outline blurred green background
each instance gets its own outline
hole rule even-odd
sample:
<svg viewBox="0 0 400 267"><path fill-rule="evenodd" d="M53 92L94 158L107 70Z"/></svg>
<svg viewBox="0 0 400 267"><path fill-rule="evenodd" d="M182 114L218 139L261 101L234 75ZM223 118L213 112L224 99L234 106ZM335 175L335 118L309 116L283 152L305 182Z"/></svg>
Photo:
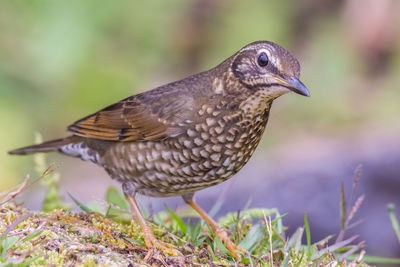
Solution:
<svg viewBox="0 0 400 267"><path fill-rule="evenodd" d="M269 0L233 1L187 1L181 0L151 1L1 1L0 7L0 121L2 128L0 132L0 148L4 151L32 143L34 131L40 132L48 139L66 135L64 128L76 120L105 106L126 97L214 66L248 43L257 40L272 40L292 51L300 60L302 67L302 79L312 93L312 99L304 99L294 96L279 99L280 104L275 106L271 123L278 124L265 142L274 143L295 131L316 131L322 134L332 134L367 127L398 126L400 107L400 81L399 10L397 1L383 1L379 3L356 1L318 1L314 0L292 1ZM0 190L7 188L21 180L31 168L31 158L17 159L0 152ZM366 29L376 32L365 33Z"/></svg>
<svg viewBox="0 0 400 267"><path fill-rule="evenodd" d="M270 40L282 45L296 55L302 66L301 80L310 90L312 97L308 99L292 94L275 101L268 129L257 154L258 158L284 144L290 144L289 154L300 153L295 142L307 138L311 140L302 152L315 151L328 138L340 143L344 139L349 142L373 133L377 146L393 146L390 140L400 139L400 15L400 2L395 0L298 0L294 1L270 0L226 0L222 1L206 0L131 1L123 0L108 1L104 0L70 1L37 0L23 1L0 1L0 151L0 191L20 183L27 173L34 174L32 157L13 157L6 155L6 151L33 143L35 132L41 132L45 140L66 135L65 128L74 121L126 97L213 67L248 43L258 40ZM85 176L107 176L97 169L51 154L51 161L66 162L60 169L62 179L78 183ZM313 146L313 140L321 141Z"/></svg>

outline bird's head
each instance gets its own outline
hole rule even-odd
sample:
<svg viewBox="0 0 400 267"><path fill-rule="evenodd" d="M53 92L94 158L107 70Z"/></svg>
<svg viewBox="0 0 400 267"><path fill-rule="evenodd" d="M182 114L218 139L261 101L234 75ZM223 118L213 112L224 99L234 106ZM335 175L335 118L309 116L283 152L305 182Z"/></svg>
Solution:
<svg viewBox="0 0 400 267"><path fill-rule="evenodd" d="M244 47L233 56L231 66L231 73L238 79L240 83L251 90L259 89L267 91L273 99L285 93L292 91L305 96L310 96L309 91L299 79L300 73L300 66L298 60L286 50L274 43L267 41L259 41L250 44Z"/></svg>

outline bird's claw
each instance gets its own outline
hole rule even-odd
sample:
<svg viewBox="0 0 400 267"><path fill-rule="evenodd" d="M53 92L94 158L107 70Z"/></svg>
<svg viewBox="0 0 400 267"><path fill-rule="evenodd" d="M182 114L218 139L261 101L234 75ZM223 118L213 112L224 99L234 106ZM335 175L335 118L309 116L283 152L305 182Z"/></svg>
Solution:
<svg viewBox="0 0 400 267"><path fill-rule="evenodd" d="M228 250L232 255L234 257L240 261L241 257L237 252L238 251L244 254L247 254L247 251L244 249L240 247L230 240L227 233L224 229L220 228L218 228L215 232L216 235L226 247Z"/></svg>
<svg viewBox="0 0 400 267"><path fill-rule="evenodd" d="M164 253L175 256L180 256L183 254L178 250L171 244L167 243L166 243L157 239L153 234L149 232L145 232L144 240L145 240L146 247L151 249L152 248L158 249Z"/></svg>

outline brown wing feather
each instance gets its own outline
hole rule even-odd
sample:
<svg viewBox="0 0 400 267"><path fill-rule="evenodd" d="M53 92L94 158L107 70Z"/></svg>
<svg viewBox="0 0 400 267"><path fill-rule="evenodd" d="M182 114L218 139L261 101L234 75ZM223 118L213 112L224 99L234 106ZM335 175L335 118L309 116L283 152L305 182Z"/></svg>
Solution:
<svg viewBox="0 0 400 267"><path fill-rule="evenodd" d="M172 90L169 94L156 90L128 98L86 117L69 126L67 129L76 135L91 138L113 141L157 140L178 135L182 132L182 123L190 122L193 99L187 95L183 96L178 96L178 91Z"/></svg>

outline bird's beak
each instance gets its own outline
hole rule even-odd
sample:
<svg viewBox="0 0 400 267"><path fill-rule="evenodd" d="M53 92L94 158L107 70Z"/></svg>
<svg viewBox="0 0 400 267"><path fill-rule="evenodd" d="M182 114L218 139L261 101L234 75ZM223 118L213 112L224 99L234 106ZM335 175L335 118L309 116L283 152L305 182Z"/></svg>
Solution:
<svg viewBox="0 0 400 267"><path fill-rule="evenodd" d="M287 87L292 91L301 95L309 97L310 95L310 93L306 87L298 78L294 77L290 79L282 79L275 77L273 77Z"/></svg>

